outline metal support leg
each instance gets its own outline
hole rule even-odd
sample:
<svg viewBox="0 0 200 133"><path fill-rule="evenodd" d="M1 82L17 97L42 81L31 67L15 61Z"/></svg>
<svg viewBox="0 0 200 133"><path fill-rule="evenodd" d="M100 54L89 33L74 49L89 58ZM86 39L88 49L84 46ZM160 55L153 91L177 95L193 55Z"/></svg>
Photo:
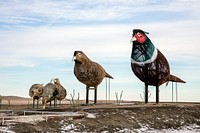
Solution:
<svg viewBox="0 0 200 133"><path fill-rule="evenodd" d="M37 99L37 108L39 108L39 99Z"/></svg>
<svg viewBox="0 0 200 133"><path fill-rule="evenodd" d="M159 101L159 77L160 73L159 70L160 68L158 64L158 61L156 61L156 77L157 81L156 90L156 102L158 105Z"/></svg>
<svg viewBox="0 0 200 133"><path fill-rule="evenodd" d="M159 101L159 86L157 84L156 89L156 102L158 105Z"/></svg>
<svg viewBox="0 0 200 133"><path fill-rule="evenodd" d="M51 99L50 100L50 108L52 106Z"/></svg>
<svg viewBox="0 0 200 133"><path fill-rule="evenodd" d="M53 107L55 107L55 98L53 101Z"/></svg>
<svg viewBox="0 0 200 133"><path fill-rule="evenodd" d="M98 103L97 102L97 88L95 88L94 91L94 104Z"/></svg>
<svg viewBox="0 0 200 133"><path fill-rule="evenodd" d="M35 102L35 100L33 98L33 106L32 104L34 110L34 108L35 104L34 106Z"/></svg>
<svg viewBox="0 0 200 133"><path fill-rule="evenodd" d="M149 65L145 64L145 71L144 69L145 77L145 103L148 103L148 66Z"/></svg>
<svg viewBox="0 0 200 133"><path fill-rule="evenodd" d="M90 103L89 102L89 88L86 88L86 104Z"/></svg>
<svg viewBox="0 0 200 133"><path fill-rule="evenodd" d="M148 103L148 86L149 85L145 84L145 103Z"/></svg>

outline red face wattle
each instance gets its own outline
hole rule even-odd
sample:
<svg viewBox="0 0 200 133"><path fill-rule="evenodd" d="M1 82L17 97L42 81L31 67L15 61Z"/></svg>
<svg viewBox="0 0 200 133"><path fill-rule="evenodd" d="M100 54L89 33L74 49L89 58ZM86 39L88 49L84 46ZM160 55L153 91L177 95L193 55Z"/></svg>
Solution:
<svg viewBox="0 0 200 133"><path fill-rule="evenodd" d="M146 37L143 33L137 32L134 36L139 43L143 43L146 39Z"/></svg>

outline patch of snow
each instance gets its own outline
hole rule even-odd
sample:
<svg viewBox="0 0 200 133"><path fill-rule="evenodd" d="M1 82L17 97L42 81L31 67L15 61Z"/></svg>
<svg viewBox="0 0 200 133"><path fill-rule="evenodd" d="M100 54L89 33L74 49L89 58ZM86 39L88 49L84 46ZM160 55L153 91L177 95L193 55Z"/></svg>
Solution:
<svg viewBox="0 0 200 133"><path fill-rule="evenodd" d="M184 133L195 133L200 132L200 126L195 124L191 124L193 125L184 126L179 129L160 129L162 130L157 129L149 128L146 126L144 126L138 129L131 129L133 130L126 128L125 128L121 130L117 131L121 133L123 132L124 133L133 133L131 132L135 133L133 132L144 133L146 132L151 133L159 132L170 133L179 133L177 132Z"/></svg>
<svg viewBox="0 0 200 133"><path fill-rule="evenodd" d="M71 125L63 125L61 128L62 131L60 132L64 132L63 133L67 131L74 130L75 129L75 125L73 124L69 124Z"/></svg>
<svg viewBox="0 0 200 133"><path fill-rule="evenodd" d="M157 117L156 119L160 120L162 118Z"/></svg>
<svg viewBox="0 0 200 133"><path fill-rule="evenodd" d="M133 116L130 117L133 119L135 119L135 117Z"/></svg>
<svg viewBox="0 0 200 133"><path fill-rule="evenodd" d="M130 133L131 131L132 130L126 128L124 129L123 129L117 132L122 133Z"/></svg>
<svg viewBox="0 0 200 133"><path fill-rule="evenodd" d="M6 126L8 127L0 126L0 132L3 133L16 133L12 131L11 132L10 127Z"/></svg>
<svg viewBox="0 0 200 133"><path fill-rule="evenodd" d="M91 113L87 113L86 118L96 118L96 116L95 115Z"/></svg>
<svg viewBox="0 0 200 133"><path fill-rule="evenodd" d="M110 133L107 131L103 131L100 133Z"/></svg>
<svg viewBox="0 0 200 133"><path fill-rule="evenodd" d="M145 132L148 130L148 127L144 127L140 128L140 131Z"/></svg>
<svg viewBox="0 0 200 133"><path fill-rule="evenodd" d="M64 120L62 120L61 119L60 124L64 124Z"/></svg>

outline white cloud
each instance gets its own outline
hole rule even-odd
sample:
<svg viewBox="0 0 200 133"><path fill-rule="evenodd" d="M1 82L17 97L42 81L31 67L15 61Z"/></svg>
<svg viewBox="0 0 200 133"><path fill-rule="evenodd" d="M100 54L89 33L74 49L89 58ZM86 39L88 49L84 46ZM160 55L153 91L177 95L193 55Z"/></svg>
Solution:
<svg viewBox="0 0 200 133"><path fill-rule="evenodd" d="M0 4L0 15L1 19L0 22L11 24L38 24L51 25L55 23L59 23L64 24L68 23L72 24L74 23L91 22L89 21L98 22L105 22L110 21L114 22L131 18L137 19L136 17L140 15L140 13L162 12L179 12L184 15L189 14L194 17L199 18L199 14L200 8L199 10L200 1L196 0L186 1L181 0L167 1L161 1L157 0L153 1L143 0L126 1L122 0L99 0L95 1L91 0L85 0L84 2L79 0L75 1L57 1L45 0L41 1L37 0L23 1L17 1L13 0L11 1L2 1Z"/></svg>
<svg viewBox="0 0 200 133"><path fill-rule="evenodd" d="M134 28L140 28L146 30L150 32L149 37L155 45L157 47L165 54L170 58L175 56L179 59L186 57L181 57L183 54L192 55L187 57L193 58L191 56L200 56L199 52L199 46L198 37L197 37L200 33L200 31L196 30L200 25L200 21L180 21L182 22L170 23L157 23L147 24L123 25L104 25L82 26L47 27L29 28L23 30L17 31L1 31L0 34L1 45L0 43L1 51L1 56L0 58L2 62L1 65L8 66L12 65L27 64L31 66L36 62L31 62L31 58L62 58L71 59L74 51L77 50L81 50L87 53L92 59L113 58L113 59L119 57L119 59L124 58L129 58L130 53L132 45L129 41L131 37L133 27Z"/></svg>
<svg viewBox="0 0 200 133"><path fill-rule="evenodd" d="M199 8L197 8L199 1L194 0L191 2L181 0L160 2L156 0L152 1L144 0L128 1L124 2L123 0L115 1L116 0L100 1L72 1L74 2L60 1L56 2L47 0L43 1L28 1L24 2L14 1L7 2L1 1L0 4L0 16L2 19L0 20L3 24L21 24L20 28L4 30L0 31L1 50L0 59L2 62L1 66L7 66L24 65L33 66L36 62L31 61L31 58L71 58L74 50L81 50L85 52L89 55L95 55L92 59L100 59L106 57L114 58L118 57L129 58L131 50L131 45L129 41L131 34L133 28L140 28L146 30L150 33L149 37L160 50L170 58L176 57L180 59L182 55L187 53L189 59L193 56L199 56L198 41L199 30L195 30L200 27L199 19L193 20L188 16L189 20L176 21L170 22L156 22L139 24L135 23L132 24L125 22L121 24L110 24L79 25L52 26L52 24L62 22L74 22L78 21L80 23L83 21L108 21L112 20L113 23L117 20L121 20L135 16L134 20L139 18L140 13L157 12L161 11L172 12L180 12L189 14L195 18L200 18L195 14L199 13ZM31 24L38 23L29 27L23 26L28 23ZM41 24L44 23L44 26L37 26Z"/></svg>
<svg viewBox="0 0 200 133"><path fill-rule="evenodd" d="M31 58L71 58L74 50L82 50L89 53L92 53L98 56L100 54L106 53L110 56L108 53L113 53L110 51L126 51L126 47L119 45L123 42L124 34L122 27L117 28L108 26L103 27L68 27L46 28L42 28L28 29L23 31L1 32L1 53L5 55L10 58L9 62L14 62L18 60L26 58L28 60ZM2 64L7 64L5 60L1 60L5 62ZM120 52L113 55L120 55ZM129 34L128 32L125 34Z"/></svg>

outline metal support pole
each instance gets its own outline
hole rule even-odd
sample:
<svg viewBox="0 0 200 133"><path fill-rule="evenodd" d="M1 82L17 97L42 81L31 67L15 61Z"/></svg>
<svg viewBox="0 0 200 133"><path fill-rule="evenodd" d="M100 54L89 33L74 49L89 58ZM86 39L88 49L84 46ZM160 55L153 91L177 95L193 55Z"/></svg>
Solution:
<svg viewBox="0 0 200 133"><path fill-rule="evenodd" d="M110 101L110 77L108 80L108 84L109 96L109 103Z"/></svg>
<svg viewBox="0 0 200 133"><path fill-rule="evenodd" d="M174 94L173 86L174 86L172 81L172 103L173 101L173 96L174 98L173 92Z"/></svg>
<svg viewBox="0 0 200 133"><path fill-rule="evenodd" d="M107 102L107 78L105 78L106 88L106 104Z"/></svg>
<svg viewBox="0 0 200 133"><path fill-rule="evenodd" d="M178 92L177 85L177 81L176 83L176 102L178 102Z"/></svg>

